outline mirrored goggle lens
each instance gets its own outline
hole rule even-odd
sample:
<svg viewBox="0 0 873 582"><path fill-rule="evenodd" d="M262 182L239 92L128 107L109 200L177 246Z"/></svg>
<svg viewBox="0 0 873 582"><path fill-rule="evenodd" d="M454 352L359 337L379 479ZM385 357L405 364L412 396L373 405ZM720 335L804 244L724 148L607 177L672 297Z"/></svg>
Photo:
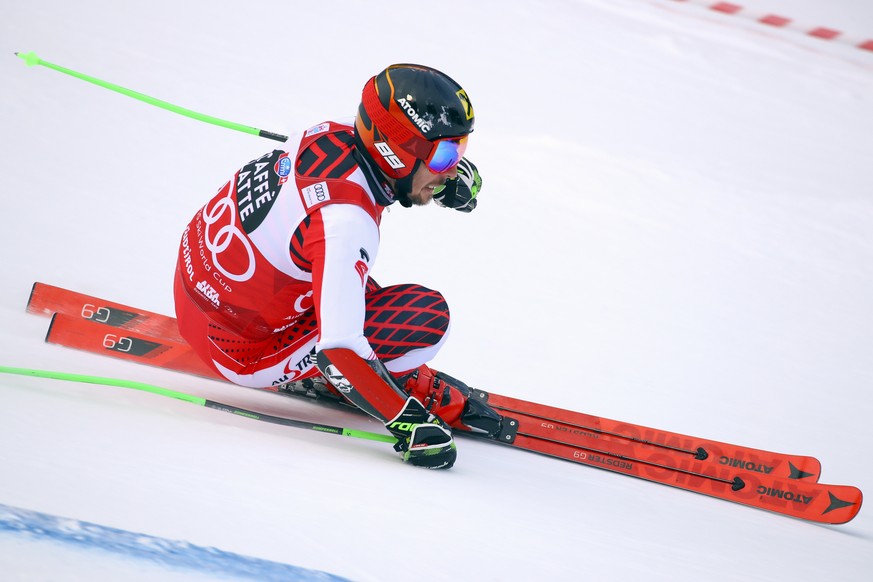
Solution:
<svg viewBox="0 0 873 582"><path fill-rule="evenodd" d="M438 141L430 157L427 162L427 166L433 171L439 173L445 172L458 164L462 157L467 146L468 136L464 136L460 138L448 138Z"/></svg>

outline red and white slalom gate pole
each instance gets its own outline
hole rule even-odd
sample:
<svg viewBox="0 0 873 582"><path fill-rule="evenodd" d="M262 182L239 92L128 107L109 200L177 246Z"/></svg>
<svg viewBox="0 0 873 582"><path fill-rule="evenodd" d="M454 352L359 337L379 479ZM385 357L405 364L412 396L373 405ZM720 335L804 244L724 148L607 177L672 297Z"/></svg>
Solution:
<svg viewBox="0 0 873 582"><path fill-rule="evenodd" d="M854 40L841 31L822 26L812 27L806 26L796 23L790 18L768 13L755 12L735 3L729 2L709 0L673 0L671 1L698 5L723 14L741 16L769 26L788 29L823 40L842 42L861 49L873 52L873 39L859 40Z"/></svg>

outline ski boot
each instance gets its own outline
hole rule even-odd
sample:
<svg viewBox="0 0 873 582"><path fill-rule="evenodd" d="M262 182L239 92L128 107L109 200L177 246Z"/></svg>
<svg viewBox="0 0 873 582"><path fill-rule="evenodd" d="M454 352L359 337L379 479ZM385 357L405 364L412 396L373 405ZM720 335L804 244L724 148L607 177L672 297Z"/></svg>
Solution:
<svg viewBox="0 0 873 582"><path fill-rule="evenodd" d="M501 434L503 417L474 395L475 391L464 383L446 374L433 370L426 365L422 366L397 378L398 385L411 396L421 401L426 410L438 416L453 428L491 438L496 438Z"/></svg>

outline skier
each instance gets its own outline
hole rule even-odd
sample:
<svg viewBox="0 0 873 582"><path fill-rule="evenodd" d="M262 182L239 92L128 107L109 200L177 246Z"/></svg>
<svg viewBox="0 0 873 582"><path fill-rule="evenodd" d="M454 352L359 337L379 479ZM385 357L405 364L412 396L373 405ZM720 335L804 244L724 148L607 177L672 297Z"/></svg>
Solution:
<svg viewBox="0 0 873 582"><path fill-rule="evenodd" d="M467 385L426 365L443 345L449 328L449 309L441 293L413 283L381 287L369 276L379 248L379 226L382 210L397 201L403 206L425 205L432 199L443 206L470 213L476 206L481 182L476 166L462 156L474 124L474 110L464 89L444 73L425 66L402 64L390 66L366 82L355 119L321 122L288 139L282 146L243 166L193 218L182 234L174 286L175 306L181 333L203 360L225 378L239 385L323 394L336 393L379 420L399 440L395 448L409 464L436 469L452 467L457 455L451 428L494 436L500 432L502 417L476 399Z"/></svg>

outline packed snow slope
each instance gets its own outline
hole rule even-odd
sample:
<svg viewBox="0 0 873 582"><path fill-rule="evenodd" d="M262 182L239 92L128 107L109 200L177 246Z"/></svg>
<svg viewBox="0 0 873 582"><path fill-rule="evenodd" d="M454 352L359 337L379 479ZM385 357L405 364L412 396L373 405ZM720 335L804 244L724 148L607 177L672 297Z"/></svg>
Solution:
<svg viewBox="0 0 873 582"><path fill-rule="evenodd" d="M11 53L35 51L44 59L204 113L284 134L355 112L363 82L391 62L422 62L446 71L467 89L478 117L468 152L485 178L479 208L469 216L440 208L390 209L383 221L383 246L373 276L382 283L418 282L444 292L452 309L454 334L434 365L480 388L683 433L821 458L824 482L851 484L873 494L873 140L873 53L663 0L491 1L442 3L223 1L4 3L0 9L3 228L0 232L0 364L119 377L148 382L269 413L379 430L375 422L279 397L44 345L47 320L23 313L32 282L39 280L172 314L171 280L180 232L192 215L242 164L273 148L267 140L186 119L41 67L28 68ZM1 377L0 503L332 573L356 580L868 580L873 569L873 515L869 506L844 527L818 526L614 474L463 439L455 469L436 473L405 467L386 446L258 423L143 393L17 377ZM1 535L0 569L15 580L101 578L87 564L52 560L53 550ZM853 26L873 35L873 17L862 9Z"/></svg>

